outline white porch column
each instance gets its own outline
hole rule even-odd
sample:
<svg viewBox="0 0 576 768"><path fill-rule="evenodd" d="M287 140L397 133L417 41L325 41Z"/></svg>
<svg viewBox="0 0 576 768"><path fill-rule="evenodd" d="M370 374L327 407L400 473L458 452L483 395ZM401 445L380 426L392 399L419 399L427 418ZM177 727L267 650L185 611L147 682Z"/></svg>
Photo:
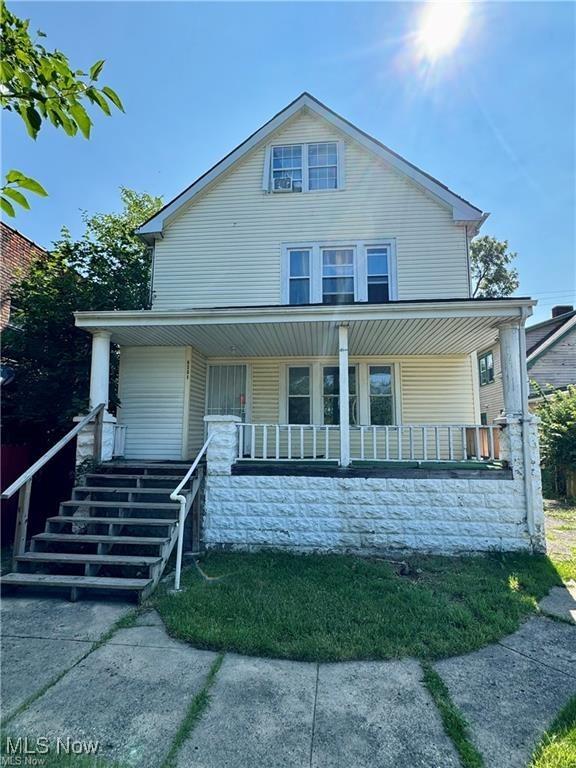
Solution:
<svg viewBox="0 0 576 768"><path fill-rule="evenodd" d="M230 475L232 466L238 458L238 430L237 426L241 421L240 417L233 415L209 415L204 417L204 421L207 425L208 437L212 438L207 450L207 475Z"/></svg>
<svg viewBox="0 0 576 768"><path fill-rule="evenodd" d="M111 335L109 331L99 331L93 332L92 343L91 374L90 375L90 408L91 410L101 403L105 403L105 408L108 409L109 395L110 348L110 341Z"/></svg>
<svg viewBox="0 0 576 768"><path fill-rule="evenodd" d="M350 462L350 441L349 418L349 385L348 368L349 364L348 355L348 325L339 325L339 410L340 432L340 466L349 466Z"/></svg>
<svg viewBox="0 0 576 768"><path fill-rule="evenodd" d="M520 354L521 349L520 340L520 334L525 332L516 324L509 324L500 326L499 333L501 360L501 368L503 388L504 412L505 416L521 416L524 411L522 378L524 374L522 369L526 367L521 363Z"/></svg>

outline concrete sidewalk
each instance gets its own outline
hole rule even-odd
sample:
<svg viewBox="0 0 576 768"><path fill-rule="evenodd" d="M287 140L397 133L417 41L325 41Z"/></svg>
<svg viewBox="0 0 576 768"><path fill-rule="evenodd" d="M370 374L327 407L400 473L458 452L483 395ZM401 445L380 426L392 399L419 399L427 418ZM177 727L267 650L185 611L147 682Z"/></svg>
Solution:
<svg viewBox="0 0 576 768"><path fill-rule="evenodd" d="M19 711L6 727L7 734L98 739L101 755L126 766L159 766L169 751L177 731L196 696L201 692L218 654L194 649L167 636L157 614L143 614L132 627L118 630L107 641L95 648L93 644L132 608L126 605L8 597L2 600L2 716ZM253 658L227 653L211 687L209 703L179 750L175 762L179 768L244 768L257 765L266 768L456 768L461 764L449 738L445 735L438 711L422 682L422 669L416 660L320 664ZM439 662L435 667L447 684L454 701L470 723L472 737L489 768L523 768L543 730L571 696L576 694L576 632L574 626L545 618L533 618L502 642L468 655Z"/></svg>

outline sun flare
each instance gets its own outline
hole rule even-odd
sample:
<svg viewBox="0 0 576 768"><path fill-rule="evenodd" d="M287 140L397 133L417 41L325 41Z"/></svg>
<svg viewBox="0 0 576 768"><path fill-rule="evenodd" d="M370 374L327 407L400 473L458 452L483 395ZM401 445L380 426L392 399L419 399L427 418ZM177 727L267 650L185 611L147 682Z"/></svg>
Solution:
<svg viewBox="0 0 576 768"><path fill-rule="evenodd" d="M434 1L426 3L421 14L417 34L417 45L422 55L430 61L434 61L451 53L460 43L466 30L470 14L470 5L466 2L450 0Z"/></svg>

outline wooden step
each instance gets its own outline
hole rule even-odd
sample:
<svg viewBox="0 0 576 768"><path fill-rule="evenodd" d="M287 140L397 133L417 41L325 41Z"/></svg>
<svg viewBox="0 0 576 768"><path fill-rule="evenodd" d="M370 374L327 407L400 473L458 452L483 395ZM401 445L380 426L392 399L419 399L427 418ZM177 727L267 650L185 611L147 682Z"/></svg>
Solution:
<svg viewBox="0 0 576 768"><path fill-rule="evenodd" d="M161 537L129 536L115 535L111 536L107 535L77 534L53 533L42 533L34 536L32 540L52 542L87 543L125 544L130 545L161 545L166 543L171 537Z"/></svg>
<svg viewBox="0 0 576 768"><path fill-rule="evenodd" d="M171 503L149 501L149 502L110 501L91 500L70 500L59 504L63 507L98 507L102 508L106 507L119 508L151 508L172 509L179 508L179 502L169 502Z"/></svg>
<svg viewBox="0 0 576 768"><path fill-rule="evenodd" d="M146 566L154 566L161 562L162 558L154 556L105 555L81 553L27 552L14 558L19 562L38 563L58 563L81 564L85 563L107 565Z"/></svg>
<svg viewBox="0 0 576 768"><path fill-rule="evenodd" d="M178 520L169 518L131 518L76 516L70 515L61 515L47 518L47 522L54 523L77 524L108 524L138 526L171 526L177 524Z"/></svg>
<svg viewBox="0 0 576 768"><path fill-rule="evenodd" d="M73 488L73 492L108 493L134 494L138 495L141 494L170 495L175 488L147 488L100 486L77 486Z"/></svg>
<svg viewBox="0 0 576 768"><path fill-rule="evenodd" d="M96 478L131 480L158 480L167 481L171 484L178 477L174 475L153 475L131 474L96 473L92 474L87 474L86 477L91 479ZM182 477L187 473L185 472L182 475Z"/></svg>
<svg viewBox="0 0 576 768"><path fill-rule="evenodd" d="M124 578L90 576L14 573L10 573L1 577L0 584L15 586L43 586L81 588L93 589L143 590L152 583L152 579Z"/></svg>

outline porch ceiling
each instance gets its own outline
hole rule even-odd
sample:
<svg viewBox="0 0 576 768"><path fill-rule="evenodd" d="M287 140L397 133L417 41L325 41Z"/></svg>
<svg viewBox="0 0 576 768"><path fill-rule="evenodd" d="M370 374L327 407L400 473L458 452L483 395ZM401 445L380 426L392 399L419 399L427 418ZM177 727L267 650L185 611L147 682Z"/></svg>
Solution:
<svg viewBox="0 0 576 768"><path fill-rule="evenodd" d="M349 354L356 356L386 355L457 354L469 353L490 345L496 338L499 323L519 320L522 312L531 313L532 300L504 300L414 303L402 302L381 306L321 307L277 307L195 310L176 312L141 311L135 312L76 313L76 324L89 331L106 330L111 332L113 342L128 346L174 346L191 345L209 357L308 356L336 355L338 351L338 326L346 322L349 327Z"/></svg>

